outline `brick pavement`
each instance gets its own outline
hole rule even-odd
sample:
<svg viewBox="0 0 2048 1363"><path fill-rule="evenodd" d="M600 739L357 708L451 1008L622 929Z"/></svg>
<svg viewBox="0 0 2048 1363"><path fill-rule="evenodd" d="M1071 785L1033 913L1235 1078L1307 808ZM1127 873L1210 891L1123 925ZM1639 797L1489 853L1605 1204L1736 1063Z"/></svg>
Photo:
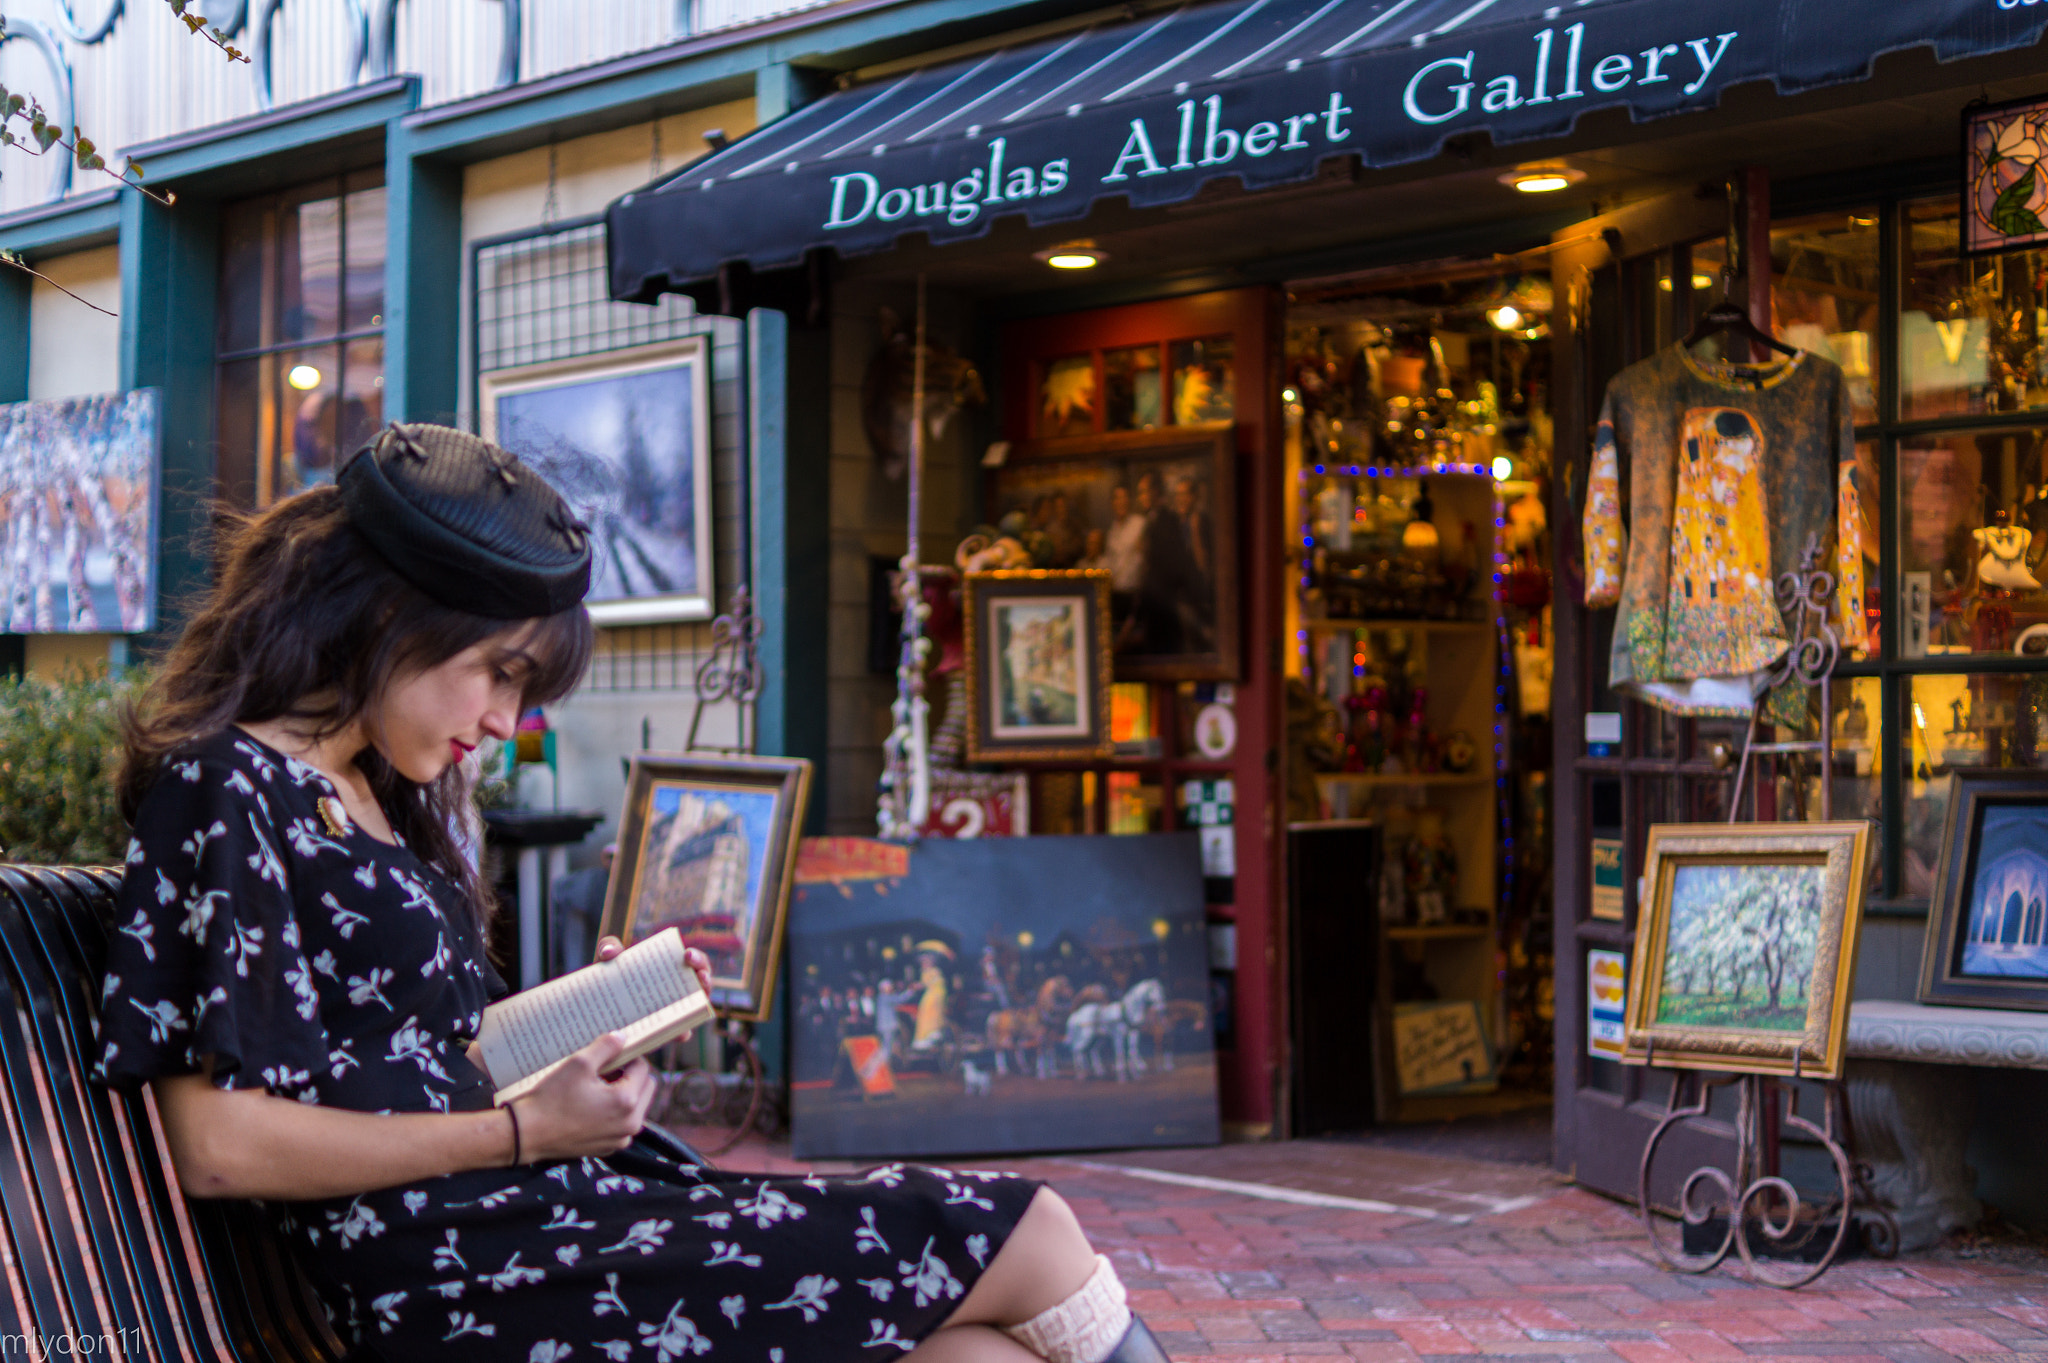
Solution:
<svg viewBox="0 0 2048 1363"><path fill-rule="evenodd" d="M1845 1261L1811 1287L1789 1292L1750 1284L1726 1268L1700 1277L1675 1274L1658 1267L1631 1212L1531 1166L1498 1165L1321 1141L991 1162L1048 1180L1070 1201L1177 1363L1255 1363L1334 1358L1400 1363L1424 1360L1581 1360L1585 1363L1771 1363L1939 1363L2048 1358L2048 1260L2018 1245L1916 1255L1895 1262ZM754 1148L726 1158L732 1167L802 1169L783 1152ZM1316 1202L1276 1201L1230 1189L1237 1180ZM1132 1167L1190 1180L1168 1184L1132 1174ZM1350 1203L1378 1203L1409 1211L1354 1211Z"/></svg>

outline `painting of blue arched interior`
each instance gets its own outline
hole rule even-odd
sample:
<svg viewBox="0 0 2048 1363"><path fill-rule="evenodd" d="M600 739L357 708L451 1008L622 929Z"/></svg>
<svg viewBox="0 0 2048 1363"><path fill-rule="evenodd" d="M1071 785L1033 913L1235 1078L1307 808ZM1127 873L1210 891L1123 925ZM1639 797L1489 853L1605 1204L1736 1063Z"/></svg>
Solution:
<svg viewBox="0 0 2048 1363"><path fill-rule="evenodd" d="M2048 846L2048 810L2030 806L1995 806L1985 811L1981 825L1967 926L1960 954L1963 975L2048 979L2048 856L2038 849Z"/></svg>

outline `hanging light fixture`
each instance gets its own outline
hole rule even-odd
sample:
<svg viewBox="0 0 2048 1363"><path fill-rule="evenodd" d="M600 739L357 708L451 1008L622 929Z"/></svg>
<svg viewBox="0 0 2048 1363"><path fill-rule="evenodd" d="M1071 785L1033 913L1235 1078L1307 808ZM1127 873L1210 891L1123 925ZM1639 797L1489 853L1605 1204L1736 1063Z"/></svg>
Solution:
<svg viewBox="0 0 2048 1363"><path fill-rule="evenodd" d="M1511 303L1504 303L1486 312L1486 316L1494 327L1502 331L1514 331L1522 325L1523 313Z"/></svg>
<svg viewBox="0 0 2048 1363"><path fill-rule="evenodd" d="M1587 174L1559 159L1524 163L1498 177L1502 182L1524 193L1543 193L1560 191L1585 179Z"/></svg>
<svg viewBox="0 0 2048 1363"><path fill-rule="evenodd" d="M309 364L299 364L288 370L287 381L293 388L303 391L309 391L320 387L323 377L319 369Z"/></svg>

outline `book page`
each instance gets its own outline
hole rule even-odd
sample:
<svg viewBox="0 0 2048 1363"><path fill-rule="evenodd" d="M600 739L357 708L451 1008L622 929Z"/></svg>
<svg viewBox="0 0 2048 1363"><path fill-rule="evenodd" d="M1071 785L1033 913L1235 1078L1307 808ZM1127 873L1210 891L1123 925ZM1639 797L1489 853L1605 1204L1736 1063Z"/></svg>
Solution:
<svg viewBox="0 0 2048 1363"><path fill-rule="evenodd" d="M678 1001L628 1027L619 1030L625 1046L611 1067L617 1069L691 1031L714 1015L708 997L701 992ZM566 1061L567 1057L497 1090L494 1104L502 1107L535 1088Z"/></svg>
<svg viewBox="0 0 2048 1363"><path fill-rule="evenodd" d="M679 1006L691 1003L708 1018L710 1010L695 973L687 967L681 933L670 928L612 958L488 1005L477 1038L487 1070L500 1091L548 1069L607 1032L628 1032Z"/></svg>

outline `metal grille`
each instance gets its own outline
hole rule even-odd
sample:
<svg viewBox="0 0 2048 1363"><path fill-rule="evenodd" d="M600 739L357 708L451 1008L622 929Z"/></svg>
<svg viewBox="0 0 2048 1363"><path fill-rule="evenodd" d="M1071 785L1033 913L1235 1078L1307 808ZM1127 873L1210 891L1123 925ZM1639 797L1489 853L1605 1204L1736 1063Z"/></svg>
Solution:
<svg viewBox="0 0 2048 1363"><path fill-rule="evenodd" d="M473 249L473 350L478 374L581 357L697 335L710 336L712 463L715 505L717 601L736 576L734 521L744 510L731 507L739 458L739 324L729 318L696 316L689 301L671 295L654 306L615 303L608 298L603 220L583 219L520 235L478 242ZM600 629L594 660L581 689L593 692L648 691L695 694L694 669L711 648L709 624L692 622Z"/></svg>
<svg viewBox="0 0 2048 1363"><path fill-rule="evenodd" d="M569 358L718 331L720 319L697 316L688 300L670 294L653 306L615 303L609 300L605 267L605 229L601 220L583 220L546 234L479 244L476 261L477 369L482 372Z"/></svg>

